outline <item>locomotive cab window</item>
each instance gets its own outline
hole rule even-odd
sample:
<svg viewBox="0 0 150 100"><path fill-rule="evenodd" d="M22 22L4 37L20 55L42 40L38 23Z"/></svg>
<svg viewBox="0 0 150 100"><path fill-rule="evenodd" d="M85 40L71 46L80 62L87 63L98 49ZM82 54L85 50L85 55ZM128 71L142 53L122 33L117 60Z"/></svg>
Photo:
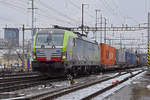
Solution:
<svg viewBox="0 0 150 100"><path fill-rule="evenodd" d="M63 44L63 40L64 34L62 33L55 33L51 34L47 33L40 33L42 34L38 34L37 38L36 45L48 45L52 46L53 45L58 46L62 46Z"/></svg>

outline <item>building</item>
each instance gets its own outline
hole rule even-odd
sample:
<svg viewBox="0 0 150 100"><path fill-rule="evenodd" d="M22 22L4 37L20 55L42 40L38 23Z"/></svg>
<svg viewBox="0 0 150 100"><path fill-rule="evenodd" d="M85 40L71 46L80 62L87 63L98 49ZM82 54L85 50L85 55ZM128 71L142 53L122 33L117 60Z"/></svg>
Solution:
<svg viewBox="0 0 150 100"><path fill-rule="evenodd" d="M8 47L8 41L4 39L0 39L0 49L7 49Z"/></svg>
<svg viewBox="0 0 150 100"><path fill-rule="evenodd" d="M4 39L16 46L19 46L19 29L17 28L5 28L4 31Z"/></svg>

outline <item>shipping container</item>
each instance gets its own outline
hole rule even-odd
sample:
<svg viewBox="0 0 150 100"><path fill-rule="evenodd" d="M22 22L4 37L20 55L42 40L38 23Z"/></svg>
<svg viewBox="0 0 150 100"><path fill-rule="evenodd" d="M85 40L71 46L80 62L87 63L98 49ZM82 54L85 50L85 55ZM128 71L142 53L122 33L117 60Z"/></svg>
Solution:
<svg viewBox="0 0 150 100"><path fill-rule="evenodd" d="M125 52L125 56L126 64L132 64L132 62L131 53L127 52Z"/></svg>
<svg viewBox="0 0 150 100"><path fill-rule="evenodd" d="M147 54L140 54L139 56L139 60L141 65L146 65L147 63Z"/></svg>
<svg viewBox="0 0 150 100"><path fill-rule="evenodd" d="M125 64L125 60L126 62L125 57L125 49L118 49L116 53L116 64Z"/></svg>
<svg viewBox="0 0 150 100"><path fill-rule="evenodd" d="M136 55L132 54L131 53L132 64L136 65L137 63L137 59Z"/></svg>
<svg viewBox="0 0 150 100"><path fill-rule="evenodd" d="M136 55L128 52L125 52L125 56L126 64L134 65L137 64L137 59Z"/></svg>
<svg viewBox="0 0 150 100"><path fill-rule="evenodd" d="M100 56L101 60L100 58L100 63L106 66L113 65L115 65L115 48L110 46L106 44L101 43L100 46L100 54L101 58Z"/></svg>

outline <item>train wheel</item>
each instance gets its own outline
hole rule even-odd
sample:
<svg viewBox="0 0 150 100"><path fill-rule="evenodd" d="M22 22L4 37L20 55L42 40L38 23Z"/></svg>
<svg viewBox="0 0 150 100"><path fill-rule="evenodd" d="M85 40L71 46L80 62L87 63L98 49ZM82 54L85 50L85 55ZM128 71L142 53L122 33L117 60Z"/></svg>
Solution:
<svg viewBox="0 0 150 100"><path fill-rule="evenodd" d="M73 77L77 77L78 75L75 71L73 74Z"/></svg>
<svg viewBox="0 0 150 100"><path fill-rule="evenodd" d="M85 73L87 75L91 74L89 73L89 69L88 66L85 66L84 74Z"/></svg>
<svg viewBox="0 0 150 100"><path fill-rule="evenodd" d="M72 71L71 69L72 75L73 77L77 77L78 75L78 71L76 67L72 67Z"/></svg>

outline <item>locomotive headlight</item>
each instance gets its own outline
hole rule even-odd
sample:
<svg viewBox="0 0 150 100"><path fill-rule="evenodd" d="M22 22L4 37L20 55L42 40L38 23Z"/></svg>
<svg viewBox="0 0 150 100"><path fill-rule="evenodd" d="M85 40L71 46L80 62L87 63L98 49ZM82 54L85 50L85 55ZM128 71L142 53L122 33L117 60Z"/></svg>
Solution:
<svg viewBox="0 0 150 100"><path fill-rule="evenodd" d="M33 60L34 59L36 59L36 53L32 53Z"/></svg>
<svg viewBox="0 0 150 100"><path fill-rule="evenodd" d="M36 56L34 54L33 59L36 59Z"/></svg>
<svg viewBox="0 0 150 100"><path fill-rule="evenodd" d="M62 59L66 59L66 56L62 56Z"/></svg>
<svg viewBox="0 0 150 100"><path fill-rule="evenodd" d="M62 60L65 61L67 60L67 52L62 52Z"/></svg>

